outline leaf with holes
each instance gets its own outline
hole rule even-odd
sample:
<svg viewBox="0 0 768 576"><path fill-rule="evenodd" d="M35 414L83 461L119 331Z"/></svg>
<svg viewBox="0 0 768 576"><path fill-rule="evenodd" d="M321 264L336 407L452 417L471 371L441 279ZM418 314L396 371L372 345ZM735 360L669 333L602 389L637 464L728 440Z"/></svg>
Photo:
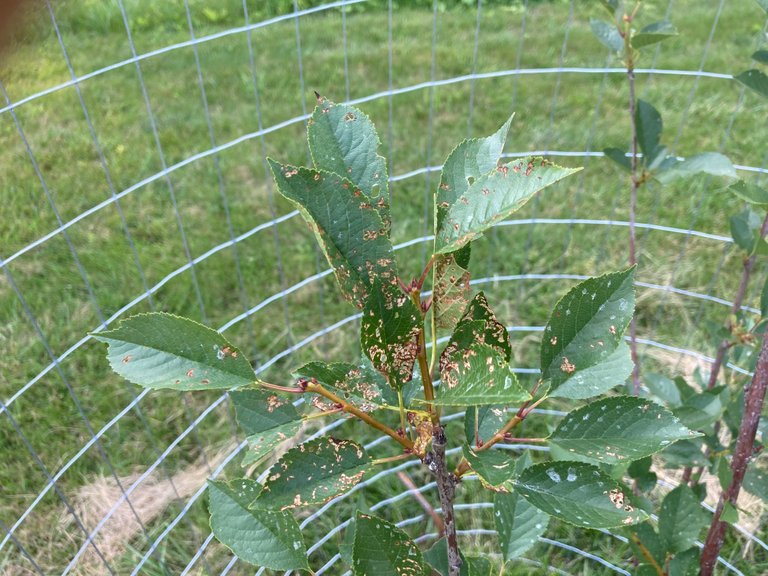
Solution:
<svg viewBox="0 0 768 576"><path fill-rule="evenodd" d="M467 268L470 254L470 243L463 248L452 254L438 256L434 265L434 286L433 311L437 328L450 329L455 327L468 303L470 291L470 273Z"/></svg>
<svg viewBox="0 0 768 576"><path fill-rule="evenodd" d="M592 18L590 21L590 27L595 37L607 48L614 52L621 52L624 48L624 41L616 26L604 21Z"/></svg>
<svg viewBox="0 0 768 576"><path fill-rule="evenodd" d="M698 174L706 174L734 179L738 177L732 162L723 154L711 152L699 154L680 160L670 156L660 164L654 175L656 179L665 184L681 178L686 178Z"/></svg>
<svg viewBox="0 0 768 576"><path fill-rule="evenodd" d="M580 170L561 167L543 158L535 157L525 157L499 166L474 181L465 192L451 205L445 218L436 235L436 253L443 254L453 252L480 236L496 223L506 218L519 209L539 191Z"/></svg>
<svg viewBox="0 0 768 576"><path fill-rule="evenodd" d="M319 244L334 271L338 283L345 298L361 308L375 278L380 278L384 281L394 281L397 275L392 246L388 237L386 228L375 204L362 194L353 183L342 176L327 172L280 164L269 158L269 162L277 187L281 194L296 205L314 233Z"/></svg>
<svg viewBox="0 0 768 576"><path fill-rule="evenodd" d="M330 437L322 437L297 446L289 451L275 464L259 498L253 504L253 508L284 509L324 503L348 491L361 481L372 466L372 461L361 446L349 440L341 440Z"/></svg>
<svg viewBox="0 0 768 576"><path fill-rule="evenodd" d="M660 114L657 109L647 102L643 100L638 100L635 115L637 131L637 137L638 143L643 154L643 161L646 166L650 166L656 159L659 154L663 154L666 149L660 145L660 139L663 128L663 122Z"/></svg>
<svg viewBox="0 0 768 576"><path fill-rule="evenodd" d="M245 478L231 483L209 480L208 486L210 496L211 528L215 536L242 560L274 570L309 570L306 547L297 522L290 513L286 512L248 508L261 491L261 485Z"/></svg>
<svg viewBox="0 0 768 576"><path fill-rule="evenodd" d="M499 321L491 309L483 292L479 292L470 302L456 326L450 340L441 355L440 362L441 372L445 364L451 361L453 356L475 344L484 344L489 346L497 352L508 362L511 357L511 345L506 327Z"/></svg>
<svg viewBox="0 0 768 576"><path fill-rule="evenodd" d="M683 484L677 487L667 494L662 503L658 522L660 540L666 551L674 554L688 549L693 546L700 532L709 522L709 516L701 506L699 500L689 486Z"/></svg>
<svg viewBox="0 0 768 576"><path fill-rule="evenodd" d="M390 226L388 178L385 159L378 154L380 140L373 124L366 114L352 106L334 103L327 99L318 95L318 103L308 123L308 142L316 169L332 172L351 181L367 200L376 207L388 232Z"/></svg>
<svg viewBox="0 0 768 576"><path fill-rule="evenodd" d="M545 329L540 352L542 377L550 383L550 396L583 399L598 395L622 383L631 372L632 366L628 349L622 340L622 336L631 319L634 308L634 267L623 271L585 280L574 287L558 302Z"/></svg>
<svg viewBox="0 0 768 576"><path fill-rule="evenodd" d="M421 313L409 297L400 290L398 286L388 282L383 284L377 279L370 294L366 300L361 322L361 348L375 368L385 376L390 386L399 390L412 379L414 366L418 351L417 337L421 326Z"/></svg>
<svg viewBox="0 0 768 576"><path fill-rule="evenodd" d="M658 21L644 27L631 37L631 44L633 48L640 48L657 43L678 35L676 27L667 21Z"/></svg>
<svg viewBox="0 0 768 576"><path fill-rule="evenodd" d="M327 363L316 361L306 364L294 371L294 377L301 378L314 379L336 395L352 404L364 412L369 412L377 409L386 404L382 397L380 385L382 378L371 366L359 365L343 362L337 362Z"/></svg>
<svg viewBox="0 0 768 576"><path fill-rule="evenodd" d="M625 526L646 520L648 516L645 512L637 508L630 502L628 490L595 466L579 462L546 462L529 467L518 477L512 481L515 489L534 506L550 515L575 525L593 529Z"/></svg>
<svg viewBox="0 0 768 576"><path fill-rule="evenodd" d="M734 80L740 83L764 97L768 97L768 76L760 70L755 69L751 69L734 76Z"/></svg>
<svg viewBox="0 0 768 576"><path fill-rule="evenodd" d="M515 475L515 460L508 455L502 450L490 450L478 451L465 444L463 447L463 455L472 468L478 475L485 486L495 490Z"/></svg>
<svg viewBox="0 0 768 576"><path fill-rule="evenodd" d="M534 546L542 534L546 531L550 517L547 513L532 505L517 492L506 493L499 492L494 495L494 517L503 556L506 561L517 558Z"/></svg>
<svg viewBox="0 0 768 576"><path fill-rule="evenodd" d="M446 363L441 361L441 385L434 403L440 405L465 406L504 404L509 404L526 401L531 398L530 394L522 388L507 361L493 348L485 344L476 344L464 349L457 350Z"/></svg>
<svg viewBox="0 0 768 576"><path fill-rule="evenodd" d="M238 423L247 437L248 445L248 450L242 462L242 466L248 466L261 460L272 452L279 444L295 435L301 427L301 417L292 403L284 400L273 393L266 390L248 389L229 393L234 406Z"/></svg>
<svg viewBox="0 0 768 576"><path fill-rule="evenodd" d="M121 321L117 328L108 331L93 333L94 338L109 345L107 357L113 370L131 382L149 388L168 388L182 391L212 389L235 388L251 384L256 380L253 370L244 355L218 332L192 320L164 313L151 313L137 315Z"/></svg>
<svg viewBox="0 0 768 576"><path fill-rule="evenodd" d="M679 440L695 438L701 435L688 429L671 413L649 400L626 396L599 399L566 415L550 437L550 443L566 451L585 456L596 462L610 464L638 460L650 455Z"/></svg>
<svg viewBox="0 0 768 576"><path fill-rule="evenodd" d="M427 576L430 572L426 566L421 552L417 545L401 530L394 525L380 518L358 512L356 518L356 524L353 554L353 572L355 576Z"/></svg>

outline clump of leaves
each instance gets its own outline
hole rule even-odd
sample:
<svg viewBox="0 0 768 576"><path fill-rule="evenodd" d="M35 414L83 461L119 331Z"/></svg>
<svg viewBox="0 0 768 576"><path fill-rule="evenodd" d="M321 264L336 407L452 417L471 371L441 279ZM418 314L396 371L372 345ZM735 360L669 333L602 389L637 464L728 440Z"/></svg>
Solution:
<svg viewBox="0 0 768 576"><path fill-rule="evenodd" d="M542 336L539 379L530 387L521 384L511 363L513 347L507 331L482 292L472 295L469 287L470 247L491 227L517 210L539 191L576 172L535 156L503 162L501 157L511 118L492 136L462 141L446 159L434 200L434 250L420 277L408 282L400 276L390 237L390 193L385 161L378 153L379 140L372 123L361 110L319 97L307 129L314 166L302 167L269 160L279 191L299 208L331 265L342 295L362 312L359 362L311 362L296 369L291 380L276 384L259 380L241 350L215 331L193 321L166 314L145 314L126 319L115 329L94 334L109 345L108 358L115 371L143 387L181 390L228 389L249 446L243 465L262 463L277 447L295 436L304 420L319 415L357 419L392 438L399 453L377 459L352 439L320 437L291 448L273 465L263 484L249 478L209 481L211 524L215 536L245 561L272 569L311 571L306 545L293 513L318 506L353 490L393 459L419 459L435 478L445 526L444 537L424 553L400 528L360 511L350 524L352 549L343 552L355 574L370 576L489 573L489 559L464 556L459 549L452 499L467 474L476 474L484 488L494 493L495 518L503 559L510 561L527 551L546 530L551 516L587 529L626 527L647 520L643 505L621 481L621 471L676 442L699 437L669 411L646 399L605 394L625 382L634 368L623 335L634 311L633 267L578 283L557 303ZM498 448L539 405L553 398L570 399L576 406L547 438L531 439L551 446L551 460L534 462L528 452L518 457ZM465 410L465 434L448 436L440 418L448 411ZM453 463L446 455L447 445L461 446L461 456ZM442 333L450 336L441 352L437 344ZM422 296L431 278L432 296Z"/></svg>

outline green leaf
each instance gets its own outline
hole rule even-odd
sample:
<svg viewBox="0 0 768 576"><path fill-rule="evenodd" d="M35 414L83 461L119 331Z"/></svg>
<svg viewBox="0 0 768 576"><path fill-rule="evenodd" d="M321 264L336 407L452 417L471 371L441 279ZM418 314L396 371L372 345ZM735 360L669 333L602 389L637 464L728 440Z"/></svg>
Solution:
<svg viewBox="0 0 768 576"><path fill-rule="evenodd" d="M589 279L576 285L558 302L545 329L540 352L542 377L550 383L550 396L583 399L598 395L622 383L632 371L629 349L622 341L622 336L632 316L634 308L634 267L624 271Z"/></svg>
<svg viewBox="0 0 768 576"><path fill-rule="evenodd" d="M507 362L511 357L512 350L508 332L503 324L499 322L489 305L483 292L479 292L470 302L456 326L450 340L441 355L440 362L441 373L445 364L453 361L455 355L475 344L485 344L496 350Z"/></svg>
<svg viewBox="0 0 768 576"><path fill-rule="evenodd" d="M666 495L662 503L659 515L659 535L663 545L667 551L672 553L681 552L693 546L702 528L708 524L708 515L700 505L699 501L689 487L685 485L680 485Z"/></svg>
<svg viewBox="0 0 768 576"><path fill-rule="evenodd" d="M216 331L192 320L164 313L150 313L137 315L121 321L116 329L92 334L94 338L109 345L107 357L113 370L131 382L149 388L167 388L184 391L210 389L235 388L254 383L256 377L248 361L241 352Z"/></svg>
<svg viewBox="0 0 768 576"><path fill-rule="evenodd" d="M618 148L613 147L603 149L604 155L617 164L626 171L631 171L631 161L624 151Z"/></svg>
<svg viewBox="0 0 768 576"><path fill-rule="evenodd" d="M466 349L457 351L450 362L445 363L441 373L441 385L434 403L440 405L467 406L501 404L512 404L530 399L530 394L521 387L506 360L493 348L485 344L476 344Z"/></svg>
<svg viewBox="0 0 768 576"><path fill-rule="evenodd" d="M442 576L449 576L449 570L447 552L447 543L445 538L441 538L428 550L424 554L424 559L436 572ZM459 553L462 563L460 570L460 576L475 576L466 557L459 550Z"/></svg>
<svg viewBox="0 0 768 576"><path fill-rule="evenodd" d="M441 229L450 209L462 195L468 191L472 183L496 168L498 162L501 156L514 114L501 126L497 132L488 137L464 140L449 154L442 168L441 180L435 195L435 201L437 224L437 230Z"/></svg>
<svg viewBox="0 0 768 576"><path fill-rule="evenodd" d="M605 46L613 52L622 52L624 49L624 40L615 25L604 21L592 18L590 21L590 27L595 37Z"/></svg>
<svg viewBox="0 0 768 576"><path fill-rule="evenodd" d="M627 469L629 476L635 480L637 488L642 492L649 492L656 487L658 476L651 470L652 458L649 456L632 462Z"/></svg>
<svg viewBox="0 0 768 576"><path fill-rule="evenodd" d="M730 502L726 501L724 504L720 519L722 521L730 524L734 524L738 522L739 518L739 512Z"/></svg>
<svg viewBox="0 0 768 576"><path fill-rule="evenodd" d="M455 327L468 303L470 290L470 272L456 261L456 255L465 250L469 251L470 244L466 244L464 248L452 254L438 256L434 265L435 267L433 309L437 328L450 329Z"/></svg>
<svg viewBox="0 0 768 576"><path fill-rule="evenodd" d="M687 399L682 406L674 410L674 414L688 427L695 430L702 429L714 423L721 415L727 403L728 391L722 387L718 387L698 393Z"/></svg>
<svg viewBox="0 0 768 576"><path fill-rule="evenodd" d="M259 461L273 451L279 444L295 435L301 427L301 417L291 402L285 401L276 395L265 390L246 389L246 390L229 392L235 408L237 420L241 428L247 436L248 444L248 450L242 462L242 466L248 466Z"/></svg>
<svg viewBox="0 0 768 576"><path fill-rule="evenodd" d="M678 34L676 27L667 21L659 21L646 26L632 36L631 41L632 47L637 49L663 41Z"/></svg>
<svg viewBox="0 0 768 576"><path fill-rule="evenodd" d="M274 465L272 474L265 483L262 494L254 503L254 507L285 510L285 509L324 503L348 491L362 480L364 476L372 467L372 461L360 445L348 440L341 440L330 437L322 437L297 446L285 453L281 459Z"/></svg>
<svg viewBox="0 0 768 576"><path fill-rule="evenodd" d="M455 251L481 235L496 223L506 218L516 211L539 191L571 174L581 170L560 167L545 159L536 157L525 157L497 167L474 181L463 195L451 205L442 226L438 230L436 241L436 252L442 254Z"/></svg>
<svg viewBox="0 0 768 576"><path fill-rule="evenodd" d="M751 56L752 59L756 61L764 64L768 64L768 50L756 50Z"/></svg>
<svg viewBox="0 0 768 576"><path fill-rule="evenodd" d="M668 467L675 468L681 468L687 466L704 466L710 464L704 456L702 452L702 441L691 441L683 440L669 446L660 454Z"/></svg>
<svg viewBox="0 0 768 576"><path fill-rule="evenodd" d="M663 375L655 373L646 373L642 376L650 392L673 408L681 405L682 401L680 393L674 381Z"/></svg>
<svg viewBox="0 0 768 576"><path fill-rule="evenodd" d="M512 478L515 474L515 460L508 455L502 450L490 450L478 451L465 444L463 447L463 455L472 468L478 475L485 486L493 489L497 489L508 480Z"/></svg>
<svg viewBox="0 0 768 576"><path fill-rule="evenodd" d="M619 0L600 0L602 5L608 11L611 16L615 16L615 14L619 7Z"/></svg>
<svg viewBox="0 0 768 576"><path fill-rule="evenodd" d="M546 530L549 522L549 515L531 504L516 492L509 493L499 492L494 495L494 517L503 556L506 561L516 558L529 550Z"/></svg>
<svg viewBox="0 0 768 576"><path fill-rule="evenodd" d="M296 205L314 233L318 242L333 270L344 297L361 309L375 277L385 281L394 281L397 275L392 246L387 234L387 229L379 214L377 207L356 189L355 185L344 177L323 171L280 164L269 158L271 170L280 193Z"/></svg>
<svg viewBox="0 0 768 576"><path fill-rule="evenodd" d="M643 154L643 161L646 166L650 166L664 148L659 146L661 134L663 129L663 124L661 116L657 109L647 102L643 100L638 100L635 113L635 117L638 143Z"/></svg>
<svg viewBox="0 0 768 576"><path fill-rule="evenodd" d="M768 97L768 76L761 71L756 69L750 69L739 74L734 77L735 80L764 97Z"/></svg>
<svg viewBox="0 0 768 576"><path fill-rule="evenodd" d="M385 376L389 385L396 389L400 389L412 378L414 365L418 352L418 344L417 339L422 321L421 313L407 295L402 292L396 284L382 283L376 278L371 292L365 302L361 323L361 348L375 368Z"/></svg>
<svg viewBox="0 0 768 576"><path fill-rule="evenodd" d="M744 182L741 180L729 186L728 190L736 196L746 202L752 205L757 206L763 209L768 209L768 191L754 184Z"/></svg>
<svg viewBox="0 0 768 576"><path fill-rule="evenodd" d="M215 536L241 559L247 562L273 570L309 570L307 559L307 550L297 522L290 513L259 509L249 509L249 505L259 494L261 487L258 483L247 479L241 479L228 484L224 482L210 480L208 485L210 497L211 527Z"/></svg>
<svg viewBox="0 0 768 576"><path fill-rule="evenodd" d="M429 572L425 565L420 549L405 533L394 525L380 518L358 512L356 518L356 525L353 555L353 572L355 576L427 576Z"/></svg>
<svg viewBox="0 0 768 576"><path fill-rule="evenodd" d="M668 576L699 576L700 550L697 546L691 548L677 554L670 560Z"/></svg>
<svg viewBox="0 0 768 576"><path fill-rule="evenodd" d="M318 103L308 123L308 144L317 169L332 172L351 181L370 202L375 205L387 230L390 226L388 179L385 159L377 153L380 142L373 123L360 109L344 104L336 104L325 98L318 95Z"/></svg>
<svg viewBox="0 0 768 576"><path fill-rule="evenodd" d="M301 378L314 379L336 395L354 405L361 410L367 412L375 410L386 404L382 397L382 392L379 382L384 379L369 365L362 364L358 365L344 362L327 363L316 361L306 364L294 371L294 377Z"/></svg>
<svg viewBox="0 0 768 576"><path fill-rule="evenodd" d="M631 527L629 531L635 535L642 545L651 555L657 562L663 565L665 561L665 550L657 533L649 523L641 523ZM642 549L637 544L632 537L628 541L637 559L645 559ZM657 574L654 570L653 575Z"/></svg>
<svg viewBox="0 0 768 576"><path fill-rule="evenodd" d="M659 168L655 176L661 183L666 184L680 178L686 178L696 174L706 174L736 179L737 174L733 165L727 157L719 153L709 152L696 155L680 160L670 157L668 162L663 163Z"/></svg>
<svg viewBox="0 0 768 576"><path fill-rule="evenodd" d="M466 440L469 445L475 445L477 440L476 436L484 443L497 433L512 416L503 405L491 405L489 406L472 406L467 409L464 420Z"/></svg>
<svg viewBox="0 0 768 576"><path fill-rule="evenodd" d="M765 502L768 502L768 470L763 466L762 459L759 459L750 463L745 474L743 481L743 488L751 494L760 498Z"/></svg>
<svg viewBox="0 0 768 576"><path fill-rule="evenodd" d="M593 529L626 526L647 519L647 514L630 503L629 491L595 466L579 462L546 462L529 467L517 478L512 481L516 490L533 505L550 515L572 524Z"/></svg>
<svg viewBox="0 0 768 576"><path fill-rule="evenodd" d="M666 446L679 440L693 438L701 435L688 429L668 411L648 400L629 396L619 396L598 400L571 412L565 416L550 437L550 443L570 452L586 456L599 463L616 464L624 460L637 460L658 452Z"/></svg>
<svg viewBox="0 0 768 576"><path fill-rule="evenodd" d="M761 220L754 211L748 207L741 212L731 217L730 222L731 234L734 240L735 244L750 254L754 251L756 242L760 240L759 234L762 224Z"/></svg>

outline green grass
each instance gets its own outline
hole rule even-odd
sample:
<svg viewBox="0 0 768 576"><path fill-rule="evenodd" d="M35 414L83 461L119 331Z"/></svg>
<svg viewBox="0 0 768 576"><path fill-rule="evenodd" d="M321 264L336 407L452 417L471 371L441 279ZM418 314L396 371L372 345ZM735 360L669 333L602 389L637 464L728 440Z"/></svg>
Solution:
<svg viewBox="0 0 768 576"><path fill-rule="evenodd" d="M173 188L192 258L230 239L219 183L219 167L235 236L292 209L275 192L264 170L263 151L284 162L306 162L303 123L296 122L261 139L254 138L178 169L125 196L119 203L136 250L134 256L114 202L66 231L93 288L95 307L61 233L6 266L56 357L145 290L135 265L137 258L150 287L187 262L169 192ZM627 142L626 81L622 75L547 74L476 80L472 110L468 80L392 97L391 142L387 97L361 105L377 125L395 176L440 163L471 126L474 136L492 132L516 110L508 151L598 149ZM131 311L167 310L218 325L323 268L305 225L295 218L256 234L194 266L205 314L200 309L190 272L180 274ZM100 429L140 391L110 373L101 346L89 341L12 403L9 413L51 474L71 459L91 436L64 378L95 431ZM681 156L721 147L737 164L761 166L764 160L766 102L722 79L638 75L638 91L663 113L666 140ZM341 13L335 11L300 19L304 92L299 81L294 20L253 30L252 36L263 127L301 116L303 100L312 107L312 88L337 101L346 98ZM16 113L64 223L111 196L75 90L69 87L19 107ZM626 263L626 227L540 225L500 227L472 248L474 277L531 273L597 274ZM81 88L117 193L159 172L162 167L133 64L82 82ZM140 62L166 164L171 166L211 147L192 48L183 48ZM338 299L331 278L306 285L226 332L257 364L355 311ZM218 395L154 392L105 434L102 445L118 475L144 470ZM721 243L659 232L642 233L640 280L729 297L736 292L740 257L724 252ZM0 254L5 259L58 225L9 112L0 117ZM198 45L215 140L219 145L259 130L246 34L240 33ZM583 173L549 190L516 217L626 219L627 179L605 159L560 158L558 163L586 166ZM728 217L741 206L722 192L722 182L702 178L668 187L649 186L640 193L639 221L728 235ZM131 56L122 22L113 2L55 2L64 40L76 74L82 75ZM640 335L712 354L705 321L723 322L727 308L642 288L639 293ZM44 13L21 34L0 67L0 78L13 101L71 79ZM0 395L5 401L51 362L6 276L0 277ZM388 89L386 5L374 2L367 10L353 10L346 18L350 98L359 98ZM47 481L7 416L0 417L0 520L11 526ZM396 90L431 80L432 13L400 8L393 13L393 82ZM759 9L750 2L731 2L724 7L703 69L733 74L751 66L749 58L762 22ZM83 539L73 525L51 532L64 507L52 491L16 533L46 572L60 572ZM483 284L500 317L509 324L540 326L570 281L526 281ZM699 68L715 12L706 2L676 1L671 16L682 35L662 47L654 64L660 68L694 70ZM507 9L484 4L476 65L478 73L515 69L523 13L518 3ZM568 2L530 2L520 67L557 67L569 14ZM434 79L446 79L472 71L476 12L457 8L438 13ZM138 54L190 39L182 4L136 0L126 3ZM424 202L439 178L436 173L393 183L393 236L397 243L424 234ZM165 467L170 474L198 460L201 445L209 456L231 438L230 414L223 405L168 454ZM354 358L355 323L349 323L272 366L267 377L285 381L289 367L316 357ZM578 1L562 65L601 67L607 56L589 32L588 17L601 15L590 3ZM191 512L192 527L182 521L162 551L168 573L179 573L208 530L204 505L200 501ZM191 3L197 37L244 24L239 0L228 0L207 13L203 2ZM96 475L112 473L97 448L92 448L63 475L57 486L69 497ZM617 541L555 525L550 534L586 548L599 547L618 563L629 556ZM601 567L541 544L529 555L573 573L603 574ZM538 336L514 332L517 365L535 366ZM398 253L405 276L419 273L425 247L417 245ZM738 566L756 569L768 562L764 554L741 560L739 541L731 540L729 550ZM369 505L403 488L394 478L365 493ZM30 565L10 543L0 555L0 568ZM286 5L251 3L252 21L275 14ZM155 535L180 512L174 504L149 527ZM220 545L212 545L209 561L213 572L229 559ZM410 502L388 512L395 521L420 512ZM666 3L648 2L643 17L649 21L664 14ZM490 513L459 517L471 527L489 526ZM127 551L116 563L120 574L135 564L137 555ZM673 373L676 362L648 357L654 368ZM320 535L339 520L335 515L316 524ZM140 556L147 546L139 536L131 543ZM146 573L162 573L160 555ZM638 65L652 65L650 53Z"/></svg>

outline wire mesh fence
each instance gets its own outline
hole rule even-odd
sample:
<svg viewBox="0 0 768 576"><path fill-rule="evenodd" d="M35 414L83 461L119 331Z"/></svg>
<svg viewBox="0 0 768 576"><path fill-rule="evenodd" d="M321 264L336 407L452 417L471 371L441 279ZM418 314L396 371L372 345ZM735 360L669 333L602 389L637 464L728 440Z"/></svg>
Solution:
<svg viewBox="0 0 768 576"><path fill-rule="evenodd" d="M113 0L109 2L47 2L38 6L0 69L1 212L0 359L0 572L11 574L251 574L255 572L212 538L206 517L206 479L237 472L244 445L226 394L145 392L110 374L102 349L90 335L133 313L162 310L189 316L223 331L255 360L256 372L280 381L303 360L355 358L358 316L336 298L330 272L297 214L274 193L266 156L299 163L309 158L303 137L313 91L364 108L379 127L393 192L393 236L406 273L416 274L427 258L433 189L439 182L440 162L459 139L493 130L513 111L517 113L505 158L539 153L585 169L574 181L538 198L473 248L473 286L493 294L515 343L515 361L521 378L536 378L536 344L553 302L576 281L626 264L627 181L599 150L627 144L625 69L589 35L590 4L581 1L445 2L342 1L319 3ZM639 270L637 283L640 350L644 368L670 374L706 371L714 353L707 326L723 323L737 288L740 263L728 231L728 216L739 208L711 177L669 186L648 185L638 203ZM747 1L707 3L671 0L647 5L646 10L677 23L682 36L654 53L637 69L639 93L662 110L670 152L682 156L708 149L726 153L743 176L765 179L765 104L730 80L766 34L765 15ZM373 475L346 496L301 519L318 530L309 551L316 573L344 573L338 550L346 524L357 506L381 512L426 541L433 536L429 518L395 474L402 469L419 476L413 461ZM627 540L615 533L580 535L560 525L519 566L521 573L631 573ZM488 506L468 489L458 507L462 541L470 548L486 552L492 520ZM749 526L737 526L740 553L719 559L724 570L749 575L750 556L768 551L759 512ZM337 420L305 430L305 439L351 424ZM758 315L759 292L750 290L743 311ZM367 447L386 446L387 438L369 437ZM728 374L749 375L744 366L733 363ZM669 476L658 487L663 493L677 481ZM507 450L542 448L507 444ZM558 411L540 411L556 422Z"/></svg>

